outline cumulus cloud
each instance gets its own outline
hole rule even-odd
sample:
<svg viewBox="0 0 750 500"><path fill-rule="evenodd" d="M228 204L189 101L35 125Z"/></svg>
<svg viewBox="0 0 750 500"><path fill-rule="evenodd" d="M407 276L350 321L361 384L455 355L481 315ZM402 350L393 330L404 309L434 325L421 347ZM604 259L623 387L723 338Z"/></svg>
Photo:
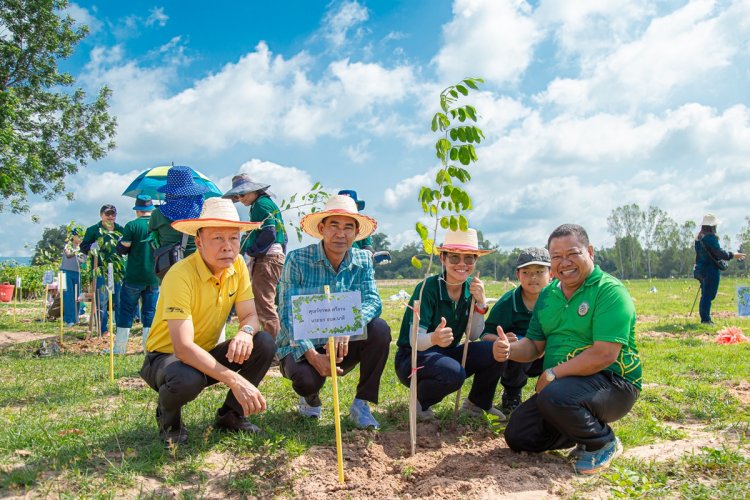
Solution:
<svg viewBox="0 0 750 500"><path fill-rule="evenodd" d="M76 23L80 25L86 25L89 29L89 33L93 34L101 30L102 24L90 10L75 3L70 3L62 12L63 15L68 15L75 20Z"/></svg>
<svg viewBox="0 0 750 500"><path fill-rule="evenodd" d="M345 1L338 4L333 4L333 8L326 13L321 30L323 36L333 48L339 48L345 45L350 32L354 32L355 39L361 36L360 26L369 18L369 13L366 7L355 0L352 1Z"/></svg>
<svg viewBox="0 0 750 500"><path fill-rule="evenodd" d="M164 27L169 19L169 16L166 15L163 7L154 7L149 11L149 16L145 19L144 24L148 26L158 25L160 27Z"/></svg>
<svg viewBox="0 0 750 500"><path fill-rule="evenodd" d="M469 76L479 76L497 84L516 82L526 70L532 59L534 46L540 41L542 33L531 16L531 6L523 0L455 0L453 6L453 19L443 27L444 44L434 59L441 80L451 82Z"/></svg>

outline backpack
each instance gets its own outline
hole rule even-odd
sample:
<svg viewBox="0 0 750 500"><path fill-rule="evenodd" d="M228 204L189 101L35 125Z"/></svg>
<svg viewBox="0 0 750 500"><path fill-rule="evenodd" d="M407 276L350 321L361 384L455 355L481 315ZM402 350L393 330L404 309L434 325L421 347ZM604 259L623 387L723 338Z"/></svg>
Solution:
<svg viewBox="0 0 750 500"><path fill-rule="evenodd" d="M173 244L160 247L154 250L153 254L154 262L154 272L159 279L162 280L170 268L184 258L184 249L187 247L188 235L183 232L182 240Z"/></svg>

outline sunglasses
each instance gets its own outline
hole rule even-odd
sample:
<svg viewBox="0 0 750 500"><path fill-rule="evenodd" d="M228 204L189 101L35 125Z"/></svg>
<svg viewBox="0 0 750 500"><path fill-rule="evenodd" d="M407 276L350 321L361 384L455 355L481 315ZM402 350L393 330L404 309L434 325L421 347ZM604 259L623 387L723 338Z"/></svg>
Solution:
<svg viewBox="0 0 750 500"><path fill-rule="evenodd" d="M446 258L450 264L459 264L463 257L463 262L467 265L472 265L477 261L477 256L473 255L451 254L446 254Z"/></svg>
<svg viewBox="0 0 750 500"><path fill-rule="evenodd" d="M104 212L104 215L108 216L112 216L116 215L116 212L111 210L108 210Z"/></svg>

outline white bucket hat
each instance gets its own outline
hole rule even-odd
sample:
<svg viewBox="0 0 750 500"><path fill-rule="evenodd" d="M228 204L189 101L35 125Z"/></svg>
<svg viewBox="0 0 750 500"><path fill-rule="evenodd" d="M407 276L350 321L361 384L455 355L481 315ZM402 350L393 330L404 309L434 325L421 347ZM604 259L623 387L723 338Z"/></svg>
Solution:
<svg viewBox="0 0 750 500"><path fill-rule="evenodd" d="M200 216L194 219L185 219L174 221L171 226L177 230L184 233L195 236L199 229L207 227L236 228L242 232L257 229L261 226L261 222L248 222L240 220L238 212L234 205L230 200L217 197L205 199Z"/></svg>
<svg viewBox="0 0 750 500"><path fill-rule="evenodd" d="M458 230L456 231L449 230L446 234L443 245L436 248L440 252L445 252L467 254L474 254L480 256L495 252L495 250L483 250L478 248L478 237L475 229L469 228L465 231Z"/></svg>
<svg viewBox="0 0 750 500"><path fill-rule="evenodd" d="M703 217L701 225L704 226L716 226L721 222L715 215L711 213L706 213Z"/></svg>
<svg viewBox="0 0 750 500"><path fill-rule="evenodd" d="M377 229L377 222L372 218L358 212L356 203L353 198L343 195L333 195L327 201L322 211L312 213L305 216L301 221L301 228L306 234L322 240L323 236L318 229L318 224L325 218L331 216L345 216L353 218L357 221L359 230L355 237L355 241L361 240L371 235Z"/></svg>

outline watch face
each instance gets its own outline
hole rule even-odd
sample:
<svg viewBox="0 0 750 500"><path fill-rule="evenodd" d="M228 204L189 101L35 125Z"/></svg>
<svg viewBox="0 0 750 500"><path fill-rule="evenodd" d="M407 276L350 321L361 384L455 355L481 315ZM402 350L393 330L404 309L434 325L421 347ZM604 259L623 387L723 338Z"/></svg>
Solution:
<svg viewBox="0 0 750 500"><path fill-rule="evenodd" d="M548 382L550 382L554 380L555 378L555 376L553 372L549 370L546 370L545 372L545 376Z"/></svg>

